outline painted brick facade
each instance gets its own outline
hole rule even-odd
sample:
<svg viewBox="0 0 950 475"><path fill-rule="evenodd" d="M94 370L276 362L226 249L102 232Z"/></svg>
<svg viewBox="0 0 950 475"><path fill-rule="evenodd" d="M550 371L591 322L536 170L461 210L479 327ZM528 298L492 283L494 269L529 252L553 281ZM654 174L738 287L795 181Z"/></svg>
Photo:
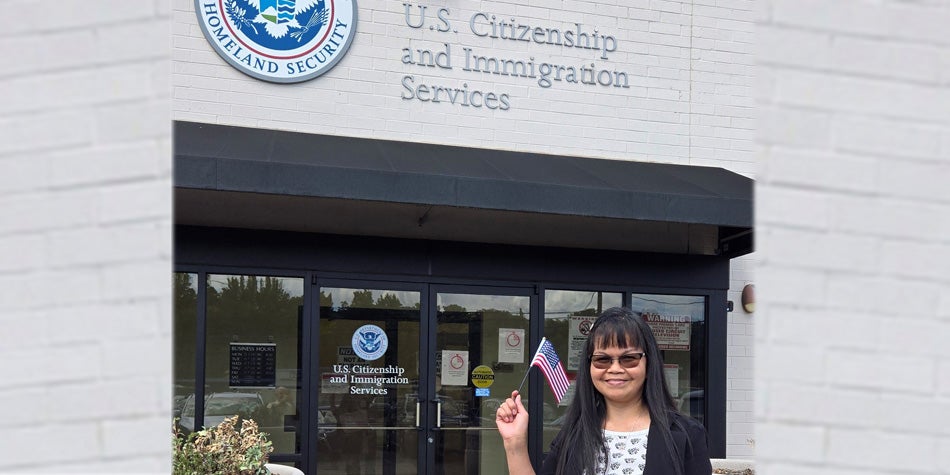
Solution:
<svg viewBox="0 0 950 475"><path fill-rule="evenodd" d="M95 4L70 0L55 3L20 0L3 4L12 13L0 21L0 53L8 64L0 69L0 89L5 93L0 109L0 370L0 403L4 417L0 418L2 473L24 473L42 470L48 473L169 473L170 359L171 185L170 162L170 4L164 1L105 1Z"/></svg>
<svg viewBox="0 0 950 475"><path fill-rule="evenodd" d="M950 1L772 0L759 2L757 94L762 158L757 184L758 264L760 311L756 318L756 468L768 474L815 473L828 474L947 473L949 445L945 427L950 408L947 340L950 336L950 243L947 238L950 227L950 83Z"/></svg>
<svg viewBox="0 0 950 475"><path fill-rule="evenodd" d="M251 80L218 58L202 35L190 0L173 0L174 119L328 134L430 142L615 159L718 166L749 175L754 171L752 72L752 1L732 1L729 7L674 1L598 2L528 2L481 1L456 5L443 1L412 3L408 20L418 23L422 6L427 19L432 24L438 8L446 8L454 33L408 27L404 3L381 0L360 1L357 37L341 62L317 80L290 87ZM627 72L630 88L555 82L549 88L540 87L537 79L464 71L464 47L484 56L575 66L596 64L598 69ZM532 26L566 29L579 22L585 32L595 29L617 39L617 49L602 60L598 51L475 36L468 23L476 11ZM403 99L408 93L401 83L406 75L414 76L413 84L431 84L508 93L512 107L505 111L456 105ZM452 69L402 63L403 48L443 52L450 47ZM489 29L480 18L477 28L481 33Z"/></svg>
<svg viewBox="0 0 950 475"><path fill-rule="evenodd" d="M685 8L692 8L691 39L708 38L725 54L737 47L747 54L753 43L749 10L758 20L755 98L761 154L757 168L746 151L718 147L753 129L752 107L709 101L699 108L699 61L710 61L709 88L750 87L752 67L692 54L691 132L708 125L709 151L673 117L683 113L640 108L640 113L666 118L667 130L639 132L691 136L685 163L700 164L703 159L735 160L736 171L757 176L758 253L733 265L731 300L738 302L741 286L757 277L759 306L754 318L737 311L730 315L730 337L749 334L756 319L755 409L757 469L767 474L817 473L826 474L947 473L950 448L944 422L950 399L950 361L946 348L950 318L947 176L950 153L950 35L950 5L944 0L792 0L671 2L639 0L581 10L589 3L563 1L554 3L584 17L606 13L648 26L642 36L675 35ZM11 13L43 9L43 17L5 15L0 45L5 60L0 79L5 101L0 108L0 371L2 473L167 473L170 362L170 159L167 82L172 70L176 85L189 75L190 88L175 88L175 118L285 128L302 124L234 114L234 103L260 113L258 101L276 104L279 98L269 93L251 98L229 91L207 94L216 75L235 88L242 77L195 43L189 2L105 0L89 2L16 0L4 4ZM518 130L494 126L493 118L475 117L434 133L429 129L457 116L414 110L363 129L352 116L341 126L305 113L315 131L461 143L497 143L500 148L559 151L574 146L572 154L622 159L681 160L677 143L643 147L651 141L617 140L605 124L580 129L605 144L601 148L544 142L554 124L550 115L536 113ZM369 33L384 34L400 22L382 13L362 16ZM311 105L340 99L333 84L307 90ZM398 82L373 86L385 104L400 103ZM397 69L387 45L364 39L381 63ZM746 435L730 428L729 456L744 456ZM530 16L544 1L498 8L498 12ZM730 365L730 391L752 391L752 378L738 378ZM133 238L116 256L102 250L127 230ZM749 405L730 395L729 423L748 424L735 415ZM728 358L752 358L752 346L730 345ZM167 60L169 23L177 46L174 64ZM373 101L373 95L346 94L350 101ZM134 373L119 359L138 358ZM657 43L656 51L683 45ZM616 117L638 117L629 108ZM680 58L667 49L669 63ZM440 138L446 129L459 135Z"/></svg>

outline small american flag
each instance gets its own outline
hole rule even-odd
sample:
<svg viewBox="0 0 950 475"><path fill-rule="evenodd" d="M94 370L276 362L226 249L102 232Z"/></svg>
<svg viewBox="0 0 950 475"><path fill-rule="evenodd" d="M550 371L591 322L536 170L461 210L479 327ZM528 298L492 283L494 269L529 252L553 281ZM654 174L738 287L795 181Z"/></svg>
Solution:
<svg viewBox="0 0 950 475"><path fill-rule="evenodd" d="M544 375L555 396L558 404L564 396L570 384L564 369L556 353L553 345L550 341L543 337L540 345L532 361L531 365L539 367Z"/></svg>

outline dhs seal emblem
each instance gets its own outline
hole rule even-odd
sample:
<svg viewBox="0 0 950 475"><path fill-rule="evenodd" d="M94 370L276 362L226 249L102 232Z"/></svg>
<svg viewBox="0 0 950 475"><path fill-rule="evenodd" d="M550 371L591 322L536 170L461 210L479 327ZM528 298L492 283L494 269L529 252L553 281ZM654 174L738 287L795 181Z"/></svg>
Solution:
<svg viewBox="0 0 950 475"><path fill-rule="evenodd" d="M379 327L375 325L365 325L357 329L354 333L351 341L354 352L361 358L368 361L372 361L377 359L385 353L388 347L388 338L384 331Z"/></svg>
<svg viewBox="0 0 950 475"><path fill-rule="evenodd" d="M195 0L195 10L204 35L217 53L226 61L241 72L265 81L283 83L301 82L317 77L330 69L342 58L355 36L356 14L356 0Z"/></svg>

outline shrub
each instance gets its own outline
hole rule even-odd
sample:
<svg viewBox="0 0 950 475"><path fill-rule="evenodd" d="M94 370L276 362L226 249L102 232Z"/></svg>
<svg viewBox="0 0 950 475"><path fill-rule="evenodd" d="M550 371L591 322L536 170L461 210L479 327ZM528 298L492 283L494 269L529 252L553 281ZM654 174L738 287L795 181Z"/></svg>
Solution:
<svg viewBox="0 0 950 475"><path fill-rule="evenodd" d="M238 415L223 420L218 426L195 432L186 437L180 432L176 423L173 429L173 475L233 474L238 475L262 475L271 473L264 465L273 449L272 444L264 433L259 432L257 422L247 419L243 420L240 431L236 430Z"/></svg>

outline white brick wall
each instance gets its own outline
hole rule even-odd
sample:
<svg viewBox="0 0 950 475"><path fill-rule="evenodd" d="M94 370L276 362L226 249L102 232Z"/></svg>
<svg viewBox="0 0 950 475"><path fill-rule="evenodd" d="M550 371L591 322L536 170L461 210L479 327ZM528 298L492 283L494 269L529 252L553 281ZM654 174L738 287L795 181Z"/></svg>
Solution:
<svg viewBox="0 0 950 475"><path fill-rule="evenodd" d="M398 79L413 69L398 62L398 51L406 42L393 42L387 35L407 31L395 2L361 2L361 36L346 60L327 77L284 97L289 90L248 79L222 63L199 35L189 0L140 2L110 1L95 4L69 0L37 17L10 17L0 37L0 50L8 60L0 76L6 99L0 107L0 298L0 360L8 377L0 386L2 407L13 407L0 424L12 443L4 447L4 471L25 472L28 465L50 471L167 473L168 341L170 320L167 283L170 255L170 165L166 83L170 75L176 85L174 118L317 132L470 145L491 143L500 148L726 167L748 175L753 172L751 86L751 1L638 1L620 5L590 2L482 2L458 8L459 17L478 9L544 23L573 18L609 30L622 41L615 62L640 81L622 101L611 95L556 87L542 91L516 80L479 82L484 87L503 87L522 102L519 110L466 116L400 100ZM750 454L749 402L751 346L744 342L752 319L739 311L730 315L729 454ZM741 286L752 280L750 258L735 261L731 299L737 302ZM167 12L171 11L175 62L168 63ZM436 46L442 40L423 33L413 36L413 46ZM4 6L21 12L37 8L36 0L15 0ZM478 44L498 55L519 53L516 47ZM72 411L61 404L64 393L80 407ZM130 351L140 364L133 372L125 363ZM330 104L332 116L309 112Z"/></svg>
<svg viewBox="0 0 950 475"><path fill-rule="evenodd" d="M759 2L757 89L762 160L757 182L759 309L756 319L756 468L768 474L816 473L835 474L948 473L950 406L950 319L950 194L950 69L949 1L769 0Z"/></svg>
<svg viewBox="0 0 950 475"><path fill-rule="evenodd" d="M0 19L0 55L5 59L0 78L4 98L0 106L0 374L0 433L0 473L50 472L93 473L169 473L170 363L171 182L170 177L170 6L167 1L62 1L14 0L2 4L11 14Z"/></svg>
<svg viewBox="0 0 950 475"><path fill-rule="evenodd" d="M755 384L756 457L759 471L773 475L805 473L842 474L948 473L950 442L946 428L950 410L950 357L946 351L950 313L947 172L950 153L950 35L950 6L946 0L762 0L755 4L759 21L756 96L760 145L757 256L733 263L733 302L755 264L759 308L754 317L737 310L730 315L730 336L742 335L755 320ZM162 0L151 2L61 0L38 16L3 16L0 49L5 61L0 84L9 102L0 107L0 366L2 473L168 473L169 342L169 144L164 83L170 74L164 31L170 6ZM234 116L230 103L247 96L219 92L224 101L211 101L201 86L175 88L176 117L252 125L282 125L271 119ZM510 132L492 129L491 117L466 118L451 142L469 143L505 133L504 147L534 149L555 124L538 114ZM747 17L707 12L702 26L695 20L702 7L750 10L750 2L694 0L692 37L751 44ZM707 125L719 128L705 137L746 133L753 128L749 105L694 103L690 134ZM630 0L622 23L659 22L649 35L667 34L684 10L681 2ZM375 121L389 138L418 139L422 123L462 119L413 109L405 122L391 114ZM181 52L192 64L175 63L176 83L186 74L198 86L201 75L240 78L208 51ZM730 345L730 425L752 425L735 416L749 407L737 393L752 391L751 379L731 377L752 348ZM141 242L104 261L85 260L78 254L99 253L105 244L64 239L105 236L128 229ZM311 87L299 104L342 100L372 107L374 94L336 94L330 83L325 89ZM175 44L196 48L182 37L193 36L188 0L180 0L172 12ZM722 91L753 74L742 62L722 64ZM663 117L664 127L677 127L676 112L628 109L630 117ZM35 0L6 1L7 11L31 11L48 5ZM808 256L829 246L843 255L825 263ZM339 134L323 118L309 115L310 129ZM729 455L737 454L745 440L730 426ZM111 83L87 81L99 69L118 74ZM622 152L583 149L576 154L622 158ZM378 32L393 18L361 16ZM140 364L134 375L117 357L136 358ZM676 161L671 149L655 148L659 160ZM702 146L692 145L689 163L700 164ZM753 160L747 156L735 169L749 174ZM389 85L370 88L382 97L393 93ZM729 149L712 148L712 158L731 156ZM135 103L152 115L136 121ZM151 225L161 237L157 242L144 236ZM482 136L465 135L472 126L486 129ZM138 342L143 346L113 346L115 341ZM781 242L789 239L806 241L810 246ZM618 147L607 135L603 147ZM519 137L536 140L511 145ZM399 106L390 98L383 107Z"/></svg>
<svg viewBox="0 0 950 475"><path fill-rule="evenodd" d="M726 454L728 458L753 458L755 454L753 425L754 417L753 407L754 393L754 384L753 373L754 365L753 324L756 313L750 314L742 310L741 293L746 284L755 284L755 263L754 254L731 260L730 287L727 298L734 303L734 312L728 313L727 356L727 373Z"/></svg>
<svg viewBox="0 0 950 475"><path fill-rule="evenodd" d="M406 26L403 3L390 0L360 0L357 37L340 64L318 79L291 87L252 80L225 63L211 48L199 28L191 0L173 0L173 115L175 119L342 135L418 141L618 159L720 166L748 175L754 172L752 70L753 0L734 0L727 2L657 1L622 2L585 0L532 2L487 0L461 3L442 0L412 2L415 21L416 5L425 5L430 18L438 8L447 7L457 33L442 33ZM600 67L628 72L631 88L625 89L554 82L552 88L540 88L535 80L461 71L463 46L485 55L577 66L594 62ZM593 51L476 37L468 28L468 19L478 11L538 26L568 28L576 21L617 38L619 48L604 61ZM401 99L401 78L409 73L416 81L457 87L466 82L470 87L510 94L512 106L507 112ZM453 70L402 64L403 47L443 50L445 41L452 47Z"/></svg>

